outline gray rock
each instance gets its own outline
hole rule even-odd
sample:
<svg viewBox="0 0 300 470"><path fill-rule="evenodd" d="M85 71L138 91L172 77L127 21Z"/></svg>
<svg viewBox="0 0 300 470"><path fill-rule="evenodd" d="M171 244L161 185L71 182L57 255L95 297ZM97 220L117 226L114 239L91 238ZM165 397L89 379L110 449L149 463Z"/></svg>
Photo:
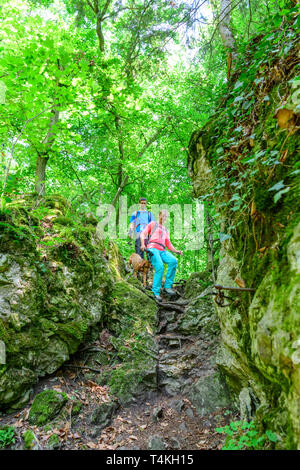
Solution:
<svg viewBox="0 0 300 470"><path fill-rule="evenodd" d="M168 440L170 441L170 445L171 449L180 449L181 445L179 440L177 438L173 437L172 437Z"/></svg>
<svg viewBox="0 0 300 470"><path fill-rule="evenodd" d="M170 403L171 408L175 409L179 414L183 409L185 405L184 401L182 400L172 400Z"/></svg>
<svg viewBox="0 0 300 470"><path fill-rule="evenodd" d="M192 300L186 309L183 315L179 321L177 331L184 334L188 335L193 334L198 334L200 331L208 337L214 337L220 332L219 326L219 322L211 297L205 297L201 298L196 298Z"/></svg>
<svg viewBox="0 0 300 470"><path fill-rule="evenodd" d="M179 426L179 429L182 431L186 432L187 431L187 427L186 427L185 423L181 423Z"/></svg>
<svg viewBox="0 0 300 470"><path fill-rule="evenodd" d="M131 447L121 446L122 447L118 447L117 450L141 450L139 447L135 446Z"/></svg>
<svg viewBox="0 0 300 470"><path fill-rule="evenodd" d="M152 418L154 422L158 422L159 420L163 415L163 410L161 406L157 406L159 407L154 408L152 415Z"/></svg>
<svg viewBox="0 0 300 470"><path fill-rule="evenodd" d="M202 417L223 407L228 407L230 403L227 389L225 385L222 381L218 372L208 376L202 377L192 386L188 396L192 403L195 407L198 414Z"/></svg>
<svg viewBox="0 0 300 470"><path fill-rule="evenodd" d="M151 450L165 450L166 446L166 444L162 437L158 435L151 435L148 442L148 449Z"/></svg>
<svg viewBox="0 0 300 470"><path fill-rule="evenodd" d="M93 426L90 432L89 431L89 435L91 438L95 438L99 436L100 436L101 432L103 428L103 426Z"/></svg>
<svg viewBox="0 0 300 470"><path fill-rule="evenodd" d="M191 408L187 408L185 412L186 412L186 414L190 417L194 417L194 414L192 409Z"/></svg>
<svg viewBox="0 0 300 470"><path fill-rule="evenodd" d="M112 417L113 413L116 409L118 405L114 402L106 402L108 403L103 403L98 407L96 409L92 414L91 417L91 424L95 424L101 429L102 429L110 424Z"/></svg>

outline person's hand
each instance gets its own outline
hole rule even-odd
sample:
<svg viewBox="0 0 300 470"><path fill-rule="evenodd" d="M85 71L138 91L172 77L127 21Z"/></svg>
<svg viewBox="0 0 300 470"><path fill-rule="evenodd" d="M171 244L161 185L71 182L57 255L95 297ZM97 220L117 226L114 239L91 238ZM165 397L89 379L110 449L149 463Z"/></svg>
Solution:
<svg viewBox="0 0 300 470"><path fill-rule="evenodd" d="M183 252L180 250L176 250L176 254L183 255Z"/></svg>
<svg viewBox="0 0 300 470"><path fill-rule="evenodd" d="M144 251L145 249L145 245L141 245L141 250Z"/></svg>

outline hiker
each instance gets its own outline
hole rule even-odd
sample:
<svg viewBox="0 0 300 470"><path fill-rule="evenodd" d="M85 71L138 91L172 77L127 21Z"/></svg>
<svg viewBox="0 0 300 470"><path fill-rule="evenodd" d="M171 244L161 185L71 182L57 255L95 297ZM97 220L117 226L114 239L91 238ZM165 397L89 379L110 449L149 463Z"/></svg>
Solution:
<svg viewBox="0 0 300 470"><path fill-rule="evenodd" d="M168 268L164 285L164 289L166 293L172 296L177 293L172 288L176 272L177 264L177 259L170 253L165 250L165 246L171 251L182 256L182 251L175 249L170 241L168 230L163 226L168 216L168 210L163 210L159 212L159 222L154 221L149 224L140 235L141 245L142 250L147 250L151 257L150 260L154 268L155 272L152 287L152 291L154 294L157 301L162 301L160 294L164 269L164 263L168 265ZM147 246L145 245L145 241L148 237Z"/></svg>
<svg viewBox="0 0 300 470"><path fill-rule="evenodd" d="M145 197L140 197L139 201L140 205L140 210L136 211L132 214L130 218L129 235L130 238L135 238L135 252L139 255L144 259L144 252L141 248L141 244L140 235L141 233L150 222L155 220L154 216L152 212L146 210L147 206L147 201Z"/></svg>

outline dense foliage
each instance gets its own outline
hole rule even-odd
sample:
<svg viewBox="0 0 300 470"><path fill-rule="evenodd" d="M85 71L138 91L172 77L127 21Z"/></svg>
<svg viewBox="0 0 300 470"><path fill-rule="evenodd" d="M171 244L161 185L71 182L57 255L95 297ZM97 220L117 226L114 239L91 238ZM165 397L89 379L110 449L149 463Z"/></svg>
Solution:
<svg viewBox="0 0 300 470"><path fill-rule="evenodd" d="M135 204L141 194L154 204L187 204L192 202L191 186L186 169L188 141L193 130L205 123L218 108L220 98L228 88L226 50L217 28L221 22L220 1L112 0L82 0L75 2L68 0L14 0L10 3L0 0L0 114L1 124L0 131L1 149L0 166L2 210L8 210L7 203L21 194L36 191L38 197L45 193L59 193L68 198L79 213L95 212L99 202L112 204L118 209L119 196L126 195L128 206ZM254 36L269 33L282 23L284 39L287 30L285 19L288 15L296 15L295 1L241 0L231 5L231 25L238 53L242 54ZM198 252L187 252L178 270L184 276L191 270L200 270L206 263L206 247ZM232 100L241 100L241 111L249 114L252 96L242 99L247 90L242 85L232 91ZM257 54L262 61L273 46L279 47L281 38L270 39L270 34ZM123 239L120 244L126 257L131 250ZM185 240L173 241L178 249L185 249ZM235 208L242 208L242 197L236 195ZM216 224L211 230L215 236L220 230ZM214 213L213 207L206 201L208 212ZM248 81L253 77L245 68ZM280 186L281 195L287 187ZM271 155L270 166L276 156ZM247 179L247 169L242 176Z"/></svg>

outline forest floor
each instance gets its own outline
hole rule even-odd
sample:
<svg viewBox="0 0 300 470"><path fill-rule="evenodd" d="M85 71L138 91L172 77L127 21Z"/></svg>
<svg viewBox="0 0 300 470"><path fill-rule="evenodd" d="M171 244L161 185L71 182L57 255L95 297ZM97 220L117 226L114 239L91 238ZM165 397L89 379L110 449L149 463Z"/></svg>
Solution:
<svg viewBox="0 0 300 470"><path fill-rule="evenodd" d="M159 450L166 449L177 450L217 450L223 448L225 436L215 431L216 427L221 427L238 418L237 414L225 408L219 408L200 417L185 391L186 385L196 382L199 377L205 376L211 367L210 356L215 353L214 342L190 336L177 348L173 346L168 347L168 340L177 337L176 324L180 313L169 326L171 331L166 331L164 315L171 313L161 305L159 311L162 328L157 337L158 344L162 339L160 361L168 365L167 374L177 369L177 392L168 393L168 386L160 386L157 392L153 393L126 406L119 405L106 427L91 424L91 415L101 404L112 401L108 386L98 386L96 373L84 369L84 353L81 354L79 363L77 355L55 373L39 381L35 388L32 400L22 411L0 416L0 426L9 425L16 429L16 437L13 449L24 449L24 440L23 435L26 430L31 430L35 437L34 449L84 450L88 449L103 450ZM47 388L66 393L69 399L64 413L45 426L34 426L29 424L28 417L33 398L39 393ZM79 413L74 413L74 400L81 405ZM56 435L56 444L49 445L52 435ZM97 347L101 343L97 341L85 346ZM182 375L178 377L178 369L182 370ZM198 356L192 354L196 347Z"/></svg>

